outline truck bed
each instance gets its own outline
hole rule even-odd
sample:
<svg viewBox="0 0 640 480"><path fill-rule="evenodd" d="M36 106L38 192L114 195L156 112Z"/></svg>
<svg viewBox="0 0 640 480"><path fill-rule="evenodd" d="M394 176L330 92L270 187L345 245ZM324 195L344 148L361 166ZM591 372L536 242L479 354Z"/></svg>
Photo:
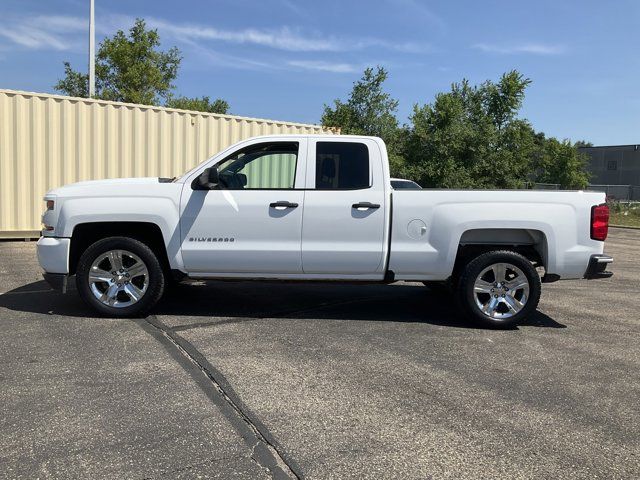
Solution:
<svg viewBox="0 0 640 480"><path fill-rule="evenodd" d="M531 245L538 249L545 263L547 273L557 275L564 279L582 277L591 255L602 253L603 243L590 239L590 221L591 207L605 202L605 194L598 192L572 191L491 190L424 190L394 190L392 201L391 249L388 268L400 279L442 280L450 274L460 244L482 243Z"/></svg>

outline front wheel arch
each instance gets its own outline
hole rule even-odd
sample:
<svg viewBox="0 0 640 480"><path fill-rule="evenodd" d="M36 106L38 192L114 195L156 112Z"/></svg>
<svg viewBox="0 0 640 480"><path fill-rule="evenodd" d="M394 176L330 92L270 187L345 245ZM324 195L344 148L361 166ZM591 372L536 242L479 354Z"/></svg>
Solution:
<svg viewBox="0 0 640 480"><path fill-rule="evenodd" d="M160 228L157 224L149 222L124 222L95 222L81 223L75 226L72 233L69 257L69 274L75 274L78 263L82 255L91 245L100 240L111 237L125 237L137 240L148 246L154 253L160 261L166 274L171 270L164 237Z"/></svg>

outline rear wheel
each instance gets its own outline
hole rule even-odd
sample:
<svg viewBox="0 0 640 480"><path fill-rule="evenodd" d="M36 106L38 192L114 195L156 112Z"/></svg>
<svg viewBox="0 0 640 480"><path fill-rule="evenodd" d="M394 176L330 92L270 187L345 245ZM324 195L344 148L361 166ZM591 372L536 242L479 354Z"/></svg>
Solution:
<svg viewBox="0 0 640 480"><path fill-rule="evenodd" d="M119 317L140 316L153 307L161 297L164 290L165 280L162 268L155 254L149 247L140 241L124 237L110 237L94 243L84 252L79 261L76 273L76 283L79 294L87 304L105 316Z"/></svg>
<svg viewBox="0 0 640 480"><path fill-rule="evenodd" d="M517 253L510 251L493 251L482 254L471 261L464 269L458 283L458 293L461 304L468 315L485 326L500 328L509 327L524 319L534 312L539 302L541 291L541 283L539 275L529 260Z"/></svg>

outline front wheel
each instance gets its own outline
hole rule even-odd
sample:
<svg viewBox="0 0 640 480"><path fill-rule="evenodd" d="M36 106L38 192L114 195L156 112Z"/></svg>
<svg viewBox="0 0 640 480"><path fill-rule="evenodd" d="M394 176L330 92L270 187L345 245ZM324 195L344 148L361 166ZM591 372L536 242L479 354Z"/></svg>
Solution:
<svg viewBox="0 0 640 480"><path fill-rule="evenodd" d="M141 316L154 306L163 294L165 282L163 270L154 252L145 244L137 240L125 237L110 237L96 242L89 247L80 258L76 271L76 283L79 294L88 305L103 315L113 317L122 317Z"/></svg>
<svg viewBox="0 0 640 480"><path fill-rule="evenodd" d="M466 265L459 279L458 288L458 293L461 304L466 313L475 320L486 326L497 328L507 328L524 319L534 312L537 307L541 293L541 283L539 275L531 263L526 258L519 254L511 251L491 251L478 256Z"/></svg>

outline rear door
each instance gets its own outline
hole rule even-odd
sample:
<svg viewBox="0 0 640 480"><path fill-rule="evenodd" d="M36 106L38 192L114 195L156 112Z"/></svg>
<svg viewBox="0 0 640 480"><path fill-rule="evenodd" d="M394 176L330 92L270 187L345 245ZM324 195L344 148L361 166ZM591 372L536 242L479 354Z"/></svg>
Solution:
<svg viewBox="0 0 640 480"><path fill-rule="evenodd" d="M302 261L304 274L360 275L375 278L384 273L384 264L386 216L388 208L385 191L382 153L377 143L369 139L355 140L351 138L325 140L318 138L309 140L307 166L305 202L302 235Z"/></svg>

